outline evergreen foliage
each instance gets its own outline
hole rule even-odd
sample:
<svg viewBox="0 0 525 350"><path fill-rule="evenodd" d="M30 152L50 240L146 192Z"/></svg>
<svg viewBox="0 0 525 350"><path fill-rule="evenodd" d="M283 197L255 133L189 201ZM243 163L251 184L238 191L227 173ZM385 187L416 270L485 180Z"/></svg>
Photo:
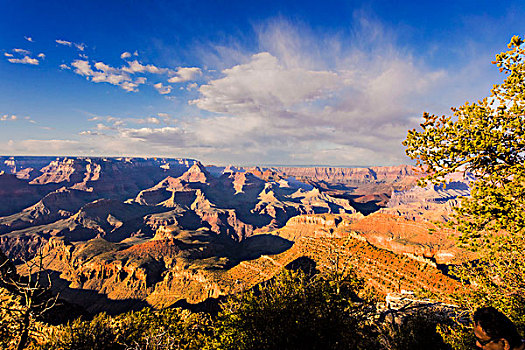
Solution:
<svg viewBox="0 0 525 350"><path fill-rule="evenodd" d="M333 276L317 275L310 277L300 270L296 271L283 270L280 274L263 285L257 290L248 291L229 300L219 315L217 322L217 339L221 349L368 349L378 345L370 322L370 318L374 310L364 301L358 300L357 295L363 288L363 282L351 274L342 278Z"/></svg>
<svg viewBox="0 0 525 350"><path fill-rule="evenodd" d="M441 336L436 330L437 326L442 328L450 325L452 320L447 315L435 313L433 310L416 310L415 312L404 316L401 320L394 319L376 323L379 328L381 345L380 348L392 350L409 350L416 349L439 350L447 350L451 348L450 344L445 344Z"/></svg>
<svg viewBox="0 0 525 350"><path fill-rule="evenodd" d="M118 316L112 317L102 313L89 320L78 319L63 326L58 327L53 334L45 343L40 345L40 349L45 350L51 349L64 350L156 350L179 349L206 349L211 334L210 317L204 314L193 313L179 309L172 309L154 310L150 308L146 308L140 311L126 313Z"/></svg>
<svg viewBox="0 0 525 350"><path fill-rule="evenodd" d="M458 241L460 245L475 252L479 258L455 269L453 273L472 289L472 294L457 295L460 304L471 311L480 306L494 306L510 317L518 326L523 335L525 331L525 112L525 45L520 37L514 36L508 46L509 50L498 54L494 63L506 77L501 84L494 85L490 96L475 103L466 103L458 108L452 108L453 116L436 116L425 113L421 131L411 130L404 142L407 154L430 174L424 179L437 183L444 182L446 175L458 171L469 171L478 178L471 188L471 197L463 198L451 224L460 234ZM454 342L458 348L467 348L460 339L465 333L461 326L456 330Z"/></svg>

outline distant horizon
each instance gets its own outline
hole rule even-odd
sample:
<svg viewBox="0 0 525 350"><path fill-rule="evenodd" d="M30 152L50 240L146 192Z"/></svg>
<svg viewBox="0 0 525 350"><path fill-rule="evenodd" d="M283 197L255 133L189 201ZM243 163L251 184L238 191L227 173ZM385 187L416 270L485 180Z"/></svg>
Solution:
<svg viewBox="0 0 525 350"><path fill-rule="evenodd" d="M388 165L337 165L315 164L254 164L256 163L241 164L227 163L229 164L219 163L206 163L199 160L200 159L185 157L167 157L149 156L145 157L141 156L110 156L82 155L78 156L68 155L12 155L0 154L0 158L18 158L22 157L29 158L49 158L53 159L68 158L111 158L116 159L120 158L141 159L167 159L165 160L173 159L192 160L197 161L206 166L226 167L230 166L246 168L252 167L273 168L283 168L287 167L292 168L354 168L387 167L398 166L413 166L412 164L404 163L406 164Z"/></svg>

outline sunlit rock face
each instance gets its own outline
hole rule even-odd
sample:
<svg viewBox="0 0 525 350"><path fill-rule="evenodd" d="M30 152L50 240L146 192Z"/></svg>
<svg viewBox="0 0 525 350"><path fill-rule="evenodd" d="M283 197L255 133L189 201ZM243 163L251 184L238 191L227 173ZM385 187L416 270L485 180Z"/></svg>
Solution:
<svg viewBox="0 0 525 350"><path fill-rule="evenodd" d="M453 208L459 205L461 197L466 197L470 196L470 184L476 180L471 174L458 172L447 176L445 184L441 185L428 184L426 187L415 186L407 190L394 191L390 199L385 208L380 210L381 212L399 216L412 220L435 221L448 221L453 210Z"/></svg>
<svg viewBox="0 0 525 350"><path fill-rule="evenodd" d="M107 310L121 312L137 305L169 306L181 300L196 303L247 288L273 277L282 267L299 259L310 259L323 269L334 262L334 251L359 268L359 273L384 294L397 290L401 282L406 289L424 285L437 291L454 289L454 285L437 269L438 265L457 262L463 252L455 250L446 232L437 230L425 218L450 203L466 191L460 181L445 188L410 189L421 175L409 166L352 169L342 168L275 168L206 166L192 159L3 157L0 178L0 194L4 199L0 207L0 249L16 263L30 259L43 248L46 267L55 286L64 298L73 302L81 300L91 312ZM414 215L414 203L425 202L425 206L416 206L420 214ZM371 213L382 208L384 213Z"/></svg>
<svg viewBox="0 0 525 350"><path fill-rule="evenodd" d="M152 237L159 226L175 225L184 230L208 229L215 234L225 236L235 241L240 241L256 233L266 232L283 226L290 217L302 214L325 213L352 213L356 211L345 198L335 198L311 185L292 179L288 179L273 169L252 169L208 167L198 161L189 159L136 158L46 157L1 157L2 171L0 178L0 192L5 198L0 207L0 231L2 246L10 257L16 259L27 259L34 251L35 242L45 242L51 237L64 237L71 241L83 241L99 237L114 242L137 236ZM28 248L24 253L24 241ZM11 249L10 241L16 249Z"/></svg>
<svg viewBox="0 0 525 350"><path fill-rule="evenodd" d="M390 199L391 194L395 191L411 189L424 174L419 171L414 167L406 165L399 166L356 168L318 167L278 167L274 169L282 174L281 176L290 179L298 180L304 183L310 184L321 191L334 197L347 199L355 209L365 214L370 214L385 206Z"/></svg>
<svg viewBox="0 0 525 350"><path fill-rule="evenodd" d="M345 183L358 182L381 182L394 183L396 182L403 183L417 179L421 176L414 167L406 165L400 166L373 167L365 168L349 168L327 167L276 167L277 170L290 176L305 178L315 181L325 181Z"/></svg>
<svg viewBox="0 0 525 350"><path fill-rule="evenodd" d="M176 226L159 226L153 238L136 237L117 242L112 242L99 238L73 243L62 237L51 238L46 244L43 252L45 263L62 295L70 301L80 303L93 312L104 310L118 313L134 304L144 303L157 307L166 307L182 300L191 303L197 303L244 290L271 278L284 267L299 260L308 260L312 266L321 271L352 266L361 277L380 294L387 294L401 289L412 290L423 288L439 293L448 293L459 288L458 283L442 274L430 256L417 255L423 252L408 253L407 247L419 243L410 234L406 235L404 244L385 245L376 238L385 231L382 227L372 236L363 222L367 217L360 214L310 214L292 217L283 228L263 234L255 234L238 243L204 228L192 231L182 230ZM78 300L78 294L91 292L91 298ZM390 226L390 234L396 231ZM386 236L387 240L393 241L390 236Z"/></svg>

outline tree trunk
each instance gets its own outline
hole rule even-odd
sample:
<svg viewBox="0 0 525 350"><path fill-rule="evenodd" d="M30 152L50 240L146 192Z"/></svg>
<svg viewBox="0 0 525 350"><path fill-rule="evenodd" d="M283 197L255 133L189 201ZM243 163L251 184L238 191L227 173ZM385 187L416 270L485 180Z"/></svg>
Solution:
<svg viewBox="0 0 525 350"><path fill-rule="evenodd" d="M30 320L29 317L29 310L27 310L24 314L23 321L23 325L22 332L17 348L17 350L23 350L25 347L28 339L29 327Z"/></svg>

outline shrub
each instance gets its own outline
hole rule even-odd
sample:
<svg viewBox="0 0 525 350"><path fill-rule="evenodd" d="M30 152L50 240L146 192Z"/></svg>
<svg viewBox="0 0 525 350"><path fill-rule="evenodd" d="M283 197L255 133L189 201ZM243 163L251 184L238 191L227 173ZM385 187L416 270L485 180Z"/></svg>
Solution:
<svg viewBox="0 0 525 350"><path fill-rule="evenodd" d="M367 349L375 347L372 326L367 322L370 310L366 303L357 299L355 286L362 290L363 282L355 280L355 276L351 275L336 279L320 275L309 277L302 271L297 272L285 270L273 279L264 284L259 288L231 298L223 307L218 317L216 332L217 348L226 349Z"/></svg>

